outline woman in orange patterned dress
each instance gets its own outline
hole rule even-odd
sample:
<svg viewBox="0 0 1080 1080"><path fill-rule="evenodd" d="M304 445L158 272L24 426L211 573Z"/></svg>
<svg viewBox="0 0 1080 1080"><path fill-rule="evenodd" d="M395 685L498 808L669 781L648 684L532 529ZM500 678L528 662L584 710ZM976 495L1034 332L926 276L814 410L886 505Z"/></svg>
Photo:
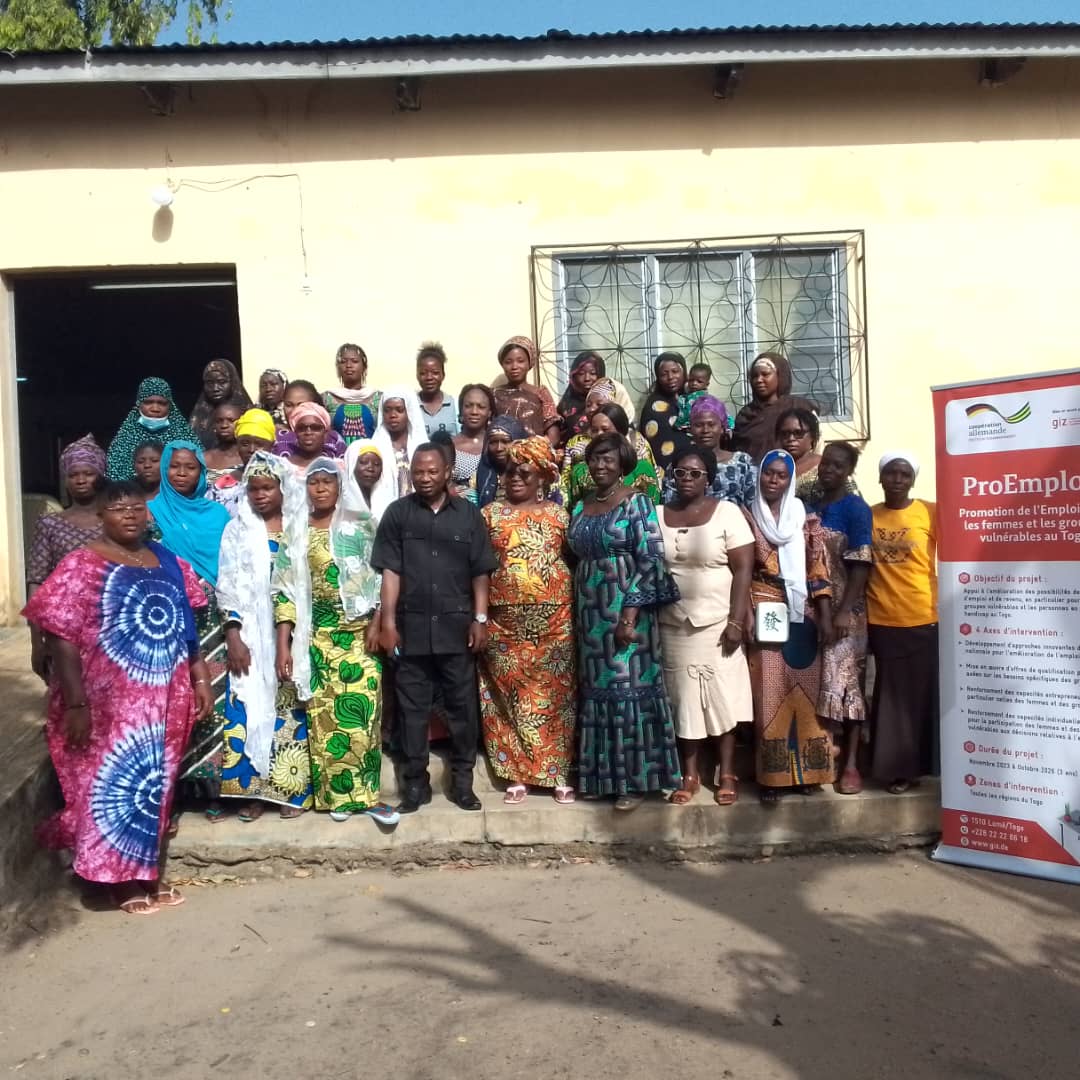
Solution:
<svg viewBox="0 0 1080 1080"><path fill-rule="evenodd" d="M530 785L554 790L556 802L573 803L575 794L568 782L576 713L576 657L573 633L572 574L565 560L568 519L566 512L542 497L542 488L558 479L554 454L547 439L537 436L511 443L505 478L505 495L482 509L500 565L491 576L487 650L479 665L480 699L485 746L495 774L510 782L503 800L509 804L523 803Z"/></svg>

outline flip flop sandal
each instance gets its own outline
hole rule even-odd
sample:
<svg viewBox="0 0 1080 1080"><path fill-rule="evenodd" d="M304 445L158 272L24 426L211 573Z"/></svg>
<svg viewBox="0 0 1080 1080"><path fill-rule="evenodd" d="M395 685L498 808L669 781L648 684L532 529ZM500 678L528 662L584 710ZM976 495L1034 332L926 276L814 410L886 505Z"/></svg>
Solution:
<svg viewBox="0 0 1080 1080"><path fill-rule="evenodd" d="M523 803L527 796L527 786L520 784L512 784L505 791L503 800L504 804L511 805L517 805Z"/></svg>
<svg viewBox="0 0 1080 1080"><path fill-rule="evenodd" d="M253 803L244 806L238 813L238 819L244 823L250 823L259 819L265 811L265 807L260 803Z"/></svg>
<svg viewBox="0 0 1080 1080"><path fill-rule="evenodd" d="M400 818L400 814L396 809L385 803L379 803L366 808L362 813L374 819L377 823L390 826L399 824Z"/></svg>
<svg viewBox="0 0 1080 1080"><path fill-rule="evenodd" d="M887 790L890 794L897 795L906 793L912 785L910 781L906 780L896 780L887 786Z"/></svg>
<svg viewBox="0 0 1080 1080"><path fill-rule="evenodd" d="M210 806L205 809L205 815L208 820L213 823L221 823L225 818L225 814L223 809L219 806Z"/></svg>
<svg viewBox="0 0 1080 1080"><path fill-rule="evenodd" d="M159 890L151 896L153 901L158 907L176 907L185 903L186 899L178 890L170 886L162 890Z"/></svg>
<svg viewBox="0 0 1080 1080"><path fill-rule="evenodd" d="M568 786L556 786L554 790L554 801L561 805L567 805L572 804L576 801L576 797L574 789Z"/></svg>
<svg viewBox="0 0 1080 1080"><path fill-rule="evenodd" d="M304 812L302 808L286 806L281 808L279 815L280 819L285 820L290 820L300 817Z"/></svg>
<svg viewBox="0 0 1080 1080"><path fill-rule="evenodd" d="M738 785L739 781L737 776L730 774L721 774L719 778L721 786L716 791L714 795L714 802L719 806L730 806L737 802L738 798ZM731 781L734 786L734 791L729 791L722 790L723 781Z"/></svg>
<svg viewBox="0 0 1080 1080"><path fill-rule="evenodd" d="M630 812L635 810L644 802L644 796L627 794L618 797L614 805L614 810L622 812Z"/></svg>
<svg viewBox="0 0 1080 1080"><path fill-rule="evenodd" d="M147 895L130 897L123 901L118 903L118 909L128 915L137 916L149 916L159 913L160 907Z"/></svg>

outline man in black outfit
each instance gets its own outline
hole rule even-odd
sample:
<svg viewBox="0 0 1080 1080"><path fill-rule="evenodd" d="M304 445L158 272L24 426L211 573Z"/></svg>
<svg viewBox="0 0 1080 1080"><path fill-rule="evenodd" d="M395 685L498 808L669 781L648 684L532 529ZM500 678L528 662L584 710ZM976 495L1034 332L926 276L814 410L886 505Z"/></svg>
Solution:
<svg viewBox="0 0 1080 1080"><path fill-rule="evenodd" d="M396 696L404 762L404 793L398 811L410 814L431 801L428 732L434 689L439 688L446 708L452 748L451 801L464 810L482 809L472 787L479 732L475 658L487 645L488 574L498 566L481 513L474 505L447 492L451 471L439 446L425 442L412 454L411 475L414 492L391 503L379 524L370 563L383 574L381 598L381 644L387 655L397 660Z"/></svg>

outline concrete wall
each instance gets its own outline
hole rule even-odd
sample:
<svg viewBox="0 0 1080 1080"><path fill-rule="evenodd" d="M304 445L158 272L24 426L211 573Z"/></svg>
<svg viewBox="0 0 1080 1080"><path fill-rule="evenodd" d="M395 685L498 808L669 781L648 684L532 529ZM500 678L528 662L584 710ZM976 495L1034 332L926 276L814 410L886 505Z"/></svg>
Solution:
<svg viewBox="0 0 1080 1080"><path fill-rule="evenodd" d="M246 372L273 365L328 385L339 341L360 340L372 359L371 382L411 377L411 358L420 340L438 337L452 356L447 388L494 375L497 344L531 326L530 247L536 245L865 229L872 459L888 444L910 445L928 462L932 454L929 384L1074 365L1075 264L1080 244L1080 65L1040 60L998 90L980 88L972 62L750 66L733 101L715 101L709 69L445 78L424 83L421 112L395 113L392 85L379 81L179 87L173 117L154 116L137 87L31 88L4 91L0 106L0 205L5 209L0 271L74 267L236 264ZM154 214L148 191L166 181L180 184L170 221ZM878 492L873 468L862 467L859 481L872 500ZM922 494L932 495L932 466L919 481ZM9 434L5 476L13 478Z"/></svg>

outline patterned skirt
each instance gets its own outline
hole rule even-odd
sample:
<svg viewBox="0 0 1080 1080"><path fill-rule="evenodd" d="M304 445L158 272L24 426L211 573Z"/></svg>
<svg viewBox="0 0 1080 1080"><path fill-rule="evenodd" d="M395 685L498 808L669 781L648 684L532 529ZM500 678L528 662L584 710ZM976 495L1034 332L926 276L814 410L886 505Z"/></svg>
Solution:
<svg viewBox="0 0 1080 1080"><path fill-rule="evenodd" d="M571 604L536 604L491 607L488 648L479 666L480 701L483 735L487 754L497 776L512 782L546 787L567 786L572 753L577 691L575 646Z"/></svg>
<svg viewBox="0 0 1080 1080"><path fill-rule="evenodd" d="M221 796L263 801L280 805L310 809L312 804L311 764L308 743L307 715L299 705L293 685L280 686L276 702L276 716L268 770L265 776L260 776L246 753L247 715L244 704L230 692L225 702L224 756L221 777Z"/></svg>
<svg viewBox="0 0 1080 1080"><path fill-rule="evenodd" d="M178 792L181 805L192 801L217 799L221 792L221 776L223 756L227 681L226 650L223 626L213 589L206 582L200 582L208 600L208 606L196 612L196 624L201 650L210 672L214 709L206 719L196 723L190 735L181 765Z"/></svg>
<svg viewBox="0 0 1080 1080"><path fill-rule="evenodd" d="M756 644L751 648L749 660L754 710L756 782L770 788L832 783L834 777L832 735L818 717L817 706L821 683L821 661L817 638L817 625L808 615L802 623L790 623L789 641L781 645Z"/></svg>

